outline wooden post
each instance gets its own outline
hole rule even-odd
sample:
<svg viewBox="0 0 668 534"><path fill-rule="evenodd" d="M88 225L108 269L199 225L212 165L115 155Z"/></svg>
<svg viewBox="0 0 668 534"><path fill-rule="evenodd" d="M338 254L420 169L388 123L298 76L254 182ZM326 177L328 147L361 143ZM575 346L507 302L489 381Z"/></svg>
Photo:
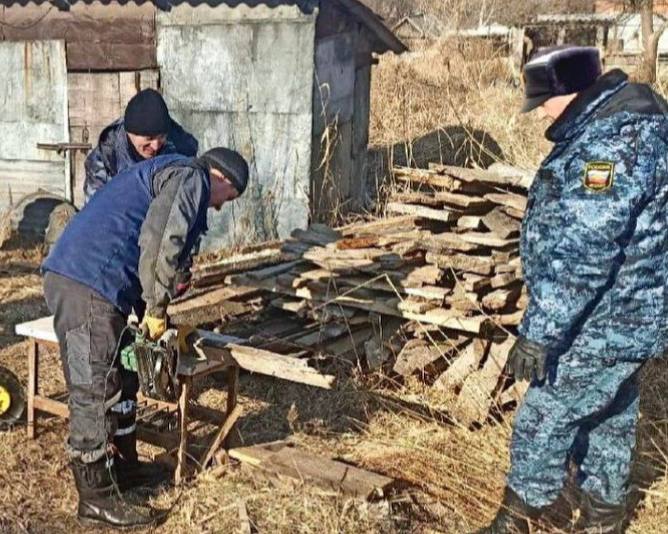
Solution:
<svg viewBox="0 0 668 534"><path fill-rule="evenodd" d="M227 371L228 392L227 399L227 403L226 418L230 418L237 405L238 386L239 378L239 367L235 366L231 366ZM235 421L233 426L226 435L223 442L223 448L230 448L230 443L234 444L240 440L237 435L237 426Z"/></svg>
<svg viewBox="0 0 668 534"><path fill-rule="evenodd" d="M28 369L27 407L27 433L29 439L34 439L36 432L35 409L35 397L38 393L38 385L39 347L36 339L31 338L31 342L29 354Z"/></svg>
<svg viewBox="0 0 668 534"><path fill-rule="evenodd" d="M190 398L191 386L191 378L184 376L181 394L179 402L180 436L180 441L177 460L177 465L175 473L175 484L179 486L185 477L185 470L187 459L188 427L188 406Z"/></svg>

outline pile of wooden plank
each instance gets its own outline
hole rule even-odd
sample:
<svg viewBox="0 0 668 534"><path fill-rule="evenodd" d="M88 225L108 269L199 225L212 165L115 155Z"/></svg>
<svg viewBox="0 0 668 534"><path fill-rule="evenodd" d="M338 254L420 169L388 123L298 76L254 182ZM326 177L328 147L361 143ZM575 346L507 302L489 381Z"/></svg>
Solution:
<svg viewBox="0 0 668 534"><path fill-rule="evenodd" d="M306 337L326 355L328 342L338 343L339 353L360 357L365 367L372 372L381 368L397 376L417 376L442 391L452 414L466 424L485 421L492 410L517 401L522 392L503 375L503 368L526 302L518 250L520 223L526 204L528 179L520 173L503 173L433 165L429 170L395 168L397 187L387 200L387 217L375 221L357 223L334 230L316 223L307 230L295 230L290 240L251 248L233 257L198 266L193 277L195 288L186 301L175 304L185 316L197 307L208 322L232 323L239 317L248 325L248 317L268 308L282 312L281 318L298 317L319 326Z"/></svg>

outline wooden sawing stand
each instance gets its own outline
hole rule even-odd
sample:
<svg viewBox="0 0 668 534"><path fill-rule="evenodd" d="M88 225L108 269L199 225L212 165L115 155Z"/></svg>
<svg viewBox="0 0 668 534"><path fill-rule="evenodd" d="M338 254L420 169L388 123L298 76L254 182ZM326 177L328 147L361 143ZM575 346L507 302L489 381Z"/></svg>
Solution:
<svg viewBox="0 0 668 534"><path fill-rule="evenodd" d="M180 484L187 475L187 459L192 458L200 469L204 469L211 463L219 449L223 447L241 413L241 407L237 405L237 397L239 368L235 360L229 356L229 351L217 350L214 360L207 360L204 349L198 349L198 354L180 358L177 370L177 375L182 386L178 403L164 402L139 396L137 411L137 433L140 440L166 449L166 453L160 458L166 459L176 453L175 466L175 483ZM39 369L40 349L57 347L57 340L53 327L53 317L46 317L18 325L15 333L28 337L30 344L27 401L27 430L29 438L35 438L37 426L36 412L39 411L65 418L69 416L66 393L47 398L39 393ZM210 408L194 405L192 397L193 388L199 380L212 373L225 371L228 395L226 411L222 412ZM198 447L193 442L191 431L193 425L200 427L207 425L214 427L213 435L206 445ZM178 425L176 429L156 430L154 421L167 421L178 416Z"/></svg>

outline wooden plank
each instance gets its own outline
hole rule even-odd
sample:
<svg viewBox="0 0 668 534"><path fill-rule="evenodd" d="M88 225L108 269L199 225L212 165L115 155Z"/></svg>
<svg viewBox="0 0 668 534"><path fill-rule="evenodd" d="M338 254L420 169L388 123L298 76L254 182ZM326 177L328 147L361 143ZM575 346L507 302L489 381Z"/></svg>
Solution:
<svg viewBox="0 0 668 534"><path fill-rule="evenodd" d="M497 208L492 211L483 217L482 221L485 226L496 235L502 238L507 238L515 234L519 233L521 224L517 220L505 214L500 208Z"/></svg>
<svg viewBox="0 0 668 534"><path fill-rule="evenodd" d="M509 206L505 206L501 208L507 215L521 221L523 219L525 211L524 209L517 209Z"/></svg>
<svg viewBox="0 0 668 534"><path fill-rule="evenodd" d="M415 268L406 273L404 280L407 286L426 285L432 285L438 283L442 275L441 271L438 267L431 265L427 265L421 267Z"/></svg>
<svg viewBox="0 0 668 534"><path fill-rule="evenodd" d="M239 523L238 534L252 534L253 531L246 504L243 499L239 499L237 505L239 517Z"/></svg>
<svg viewBox="0 0 668 534"><path fill-rule="evenodd" d="M482 218L479 216L461 216L457 221L457 227L463 229L474 230L478 230L482 229Z"/></svg>
<svg viewBox="0 0 668 534"><path fill-rule="evenodd" d="M337 229L345 236L352 236L359 237L365 235L381 235L395 231L400 231L404 232L416 225L417 217L404 215L404 216L389 217L373 221L351 224Z"/></svg>
<svg viewBox="0 0 668 534"><path fill-rule="evenodd" d="M519 212L525 212L528 199L524 196L512 193L491 193L485 195L485 198L497 204L510 208Z"/></svg>
<svg viewBox="0 0 668 534"><path fill-rule="evenodd" d="M433 300L442 301L451 291L449 288L427 285L420 287L409 287L412 285L406 280L391 280L389 281L381 279L372 282L362 277L354 277L347 276L339 278L338 282L347 286L358 287L363 286L372 289L386 292L394 294L401 294Z"/></svg>
<svg viewBox="0 0 668 534"><path fill-rule="evenodd" d="M481 246L477 244L465 241L461 236L465 234L445 233L440 233L424 239L423 243L427 249L436 252L441 252L444 250L454 250L464 252L469 252L477 250L481 248Z"/></svg>
<svg viewBox="0 0 668 534"><path fill-rule="evenodd" d="M367 327L346 334L337 340L327 343L323 348L326 354L334 356L341 356L355 350L355 348L361 345L374 335L373 328ZM365 324L369 323L368 318Z"/></svg>
<svg viewBox="0 0 668 534"><path fill-rule="evenodd" d="M278 247L271 247L253 252L236 255L222 259L216 262L197 265L193 267L193 278L213 273L218 274L227 274L238 271L245 271L255 269L280 262L284 259L284 255Z"/></svg>
<svg viewBox="0 0 668 534"><path fill-rule="evenodd" d="M466 346L460 354L456 357L446 371L434 382L433 387L446 391L453 391L461 386L467 377L478 368L485 354L487 346L486 342L480 339L474 339L470 344Z"/></svg>
<svg viewBox="0 0 668 534"><path fill-rule="evenodd" d="M337 378L332 375L326 375L308 366L307 361L256 348L240 345L230 341L230 337L198 329L199 338L194 345L195 350L200 356L214 360L220 360L224 361L231 358L239 367L248 371L331 390Z"/></svg>
<svg viewBox="0 0 668 534"><path fill-rule="evenodd" d="M476 274L464 273L458 283L467 291L473 292L477 292L490 286L490 279Z"/></svg>
<svg viewBox="0 0 668 534"><path fill-rule="evenodd" d="M452 295L447 296L445 300L447 306L460 312L468 313L479 309L478 298L477 293L469 291L462 285L457 285L454 289Z"/></svg>
<svg viewBox="0 0 668 534"><path fill-rule="evenodd" d="M516 272L511 272L509 273L502 273L496 275L490 279L490 283L491 287L495 289L499 288L504 287L518 280Z"/></svg>
<svg viewBox="0 0 668 534"><path fill-rule="evenodd" d="M460 234L461 239L466 242L488 247L499 248L503 248L511 246L518 246L518 239L504 239L489 233L467 232Z"/></svg>
<svg viewBox="0 0 668 534"><path fill-rule="evenodd" d="M434 195L434 199L457 208L464 208L467 213L480 213L490 209L492 207L493 203L483 198L477 196L438 191Z"/></svg>
<svg viewBox="0 0 668 534"><path fill-rule="evenodd" d="M397 307L400 311L419 314L424 313L431 309L435 308L438 305L433 302L425 300L420 299L416 297L409 297L397 303Z"/></svg>
<svg viewBox="0 0 668 534"><path fill-rule="evenodd" d="M214 455L223 443L223 442L243 412L241 405L236 405L227 416L226 421L222 424L208 449L205 453L200 463L200 468L205 469L212 460Z"/></svg>
<svg viewBox="0 0 668 534"><path fill-rule="evenodd" d="M444 203L439 200L433 195L427 193L415 192L397 192L392 194L389 199L392 202L406 204L419 204L425 206L437 207L442 205Z"/></svg>
<svg viewBox="0 0 668 534"><path fill-rule="evenodd" d="M46 341L54 343L58 343L58 341L53 324L54 316L47 316L37 319L21 323L15 326L14 330L17 335L36 339L40 341Z"/></svg>
<svg viewBox="0 0 668 534"><path fill-rule="evenodd" d="M451 222L455 220L459 217L459 214L445 209L434 209L412 204L405 204L394 202L389 202L386 208L389 213L414 215L418 217L445 222Z"/></svg>
<svg viewBox="0 0 668 534"><path fill-rule="evenodd" d="M393 168L393 174L396 179L401 182L421 184L439 188L443 188L449 190L457 190L459 181L447 176L441 176L430 171L420 169L397 167Z"/></svg>
<svg viewBox="0 0 668 534"><path fill-rule="evenodd" d="M463 424L481 423L488 417L490 408L494 400L494 393L505 366L510 348L515 343L512 337L500 344L492 342L487 359L482 369L473 372L465 380L452 411L454 416Z"/></svg>
<svg viewBox="0 0 668 534"><path fill-rule="evenodd" d="M453 350L453 346L460 344L464 338L453 340L449 340L451 343L440 343L436 344L422 340L410 340L402 349L398 355L395 363L393 367L393 371L398 374L406 377L418 371L421 371L440 359L448 359Z"/></svg>
<svg viewBox="0 0 668 534"><path fill-rule="evenodd" d="M320 231L316 231L312 229L304 230L300 229L296 229L291 232L291 237L299 241L309 244L319 246L323 246L336 241L341 237L340 233L333 230L329 233L327 233Z"/></svg>
<svg viewBox="0 0 668 534"><path fill-rule="evenodd" d="M295 267L304 263L300 260L294 261L271 266L248 272L246 274L251 280L259 280L275 276L291 270Z"/></svg>
<svg viewBox="0 0 668 534"><path fill-rule="evenodd" d="M362 237L341 239L336 242L336 248L340 250L355 249L367 248L377 246L380 238L377 236L366 236Z"/></svg>
<svg viewBox="0 0 668 534"><path fill-rule="evenodd" d="M437 164L430 165L431 169L437 172L445 174L467 182L479 182L496 186L512 186L526 188L527 181L525 176L512 174L501 174L489 170L475 169Z"/></svg>
<svg viewBox="0 0 668 534"><path fill-rule="evenodd" d="M225 301L233 299L248 298L258 293L258 289L253 287L243 286L236 286L234 287L225 287L205 293L194 298L180 301L175 304L171 304L168 308L168 314L171 316L182 315L188 313L194 313L201 310L215 307L224 306Z"/></svg>
<svg viewBox="0 0 668 534"><path fill-rule="evenodd" d="M142 43L136 44L110 43L90 41L86 42L66 42L68 69L77 71L98 70L114 70L118 71L123 70L136 71L144 69L154 69L159 68L157 60L155 43L147 44Z"/></svg>
<svg viewBox="0 0 668 534"><path fill-rule="evenodd" d="M484 307L493 310L499 310L505 308L519 297L519 291L515 291L506 289L499 289L486 295L482 299L482 303Z"/></svg>
<svg viewBox="0 0 668 534"><path fill-rule="evenodd" d="M425 256L425 262L434 264L441 268L451 268L460 271L475 273L483 275L489 275L493 273L495 266L494 261L488 256L479 256L460 254L437 254L428 252Z"/></svg>
<svg viewBox="0 0 668 534"><path fill-rule="evenodd" d="M301 448L284 446L277 451L270 452L260 444L256 446L230 449L229 454L232 458L273 474L287 476L303 482L310 483L331 491L339 491L347 495L364 498L383 497L394 483L393 479L340 462L315 455Z"/></svg>
<svg viewBox="0 0 668 534"><path fill-rule="evenodd" d="M496 315L492 318L495 323L505 326L518 326L521 322L524 315L524 309L521 309L513 313L501 315Z"/></svg>

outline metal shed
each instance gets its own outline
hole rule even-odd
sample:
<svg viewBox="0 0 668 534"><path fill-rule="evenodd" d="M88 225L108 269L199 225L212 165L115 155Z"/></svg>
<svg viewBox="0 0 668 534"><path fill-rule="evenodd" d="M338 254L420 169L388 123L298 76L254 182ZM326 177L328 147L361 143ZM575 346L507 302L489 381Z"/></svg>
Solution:
<svg viewBox="0 0 668 534"><path fill-rule="evenodd" d="M236 149L251 161L252 183L244 198L211 217L207 246L285 237L293 228L305 226L311 219L323 219L337 210L355 210L364 202L370 98L370 77L375 53L403 52L405 47L372 11L356 0L160 0L149 1L27 0L4 2L0 12L0 88L4 97L0 102L0 209L39 187L80 202L86 144L94 145L102 128L121 114L127 101L139 88L160 87L175 119L199 139L201 152L219 143Z"/></svg>

